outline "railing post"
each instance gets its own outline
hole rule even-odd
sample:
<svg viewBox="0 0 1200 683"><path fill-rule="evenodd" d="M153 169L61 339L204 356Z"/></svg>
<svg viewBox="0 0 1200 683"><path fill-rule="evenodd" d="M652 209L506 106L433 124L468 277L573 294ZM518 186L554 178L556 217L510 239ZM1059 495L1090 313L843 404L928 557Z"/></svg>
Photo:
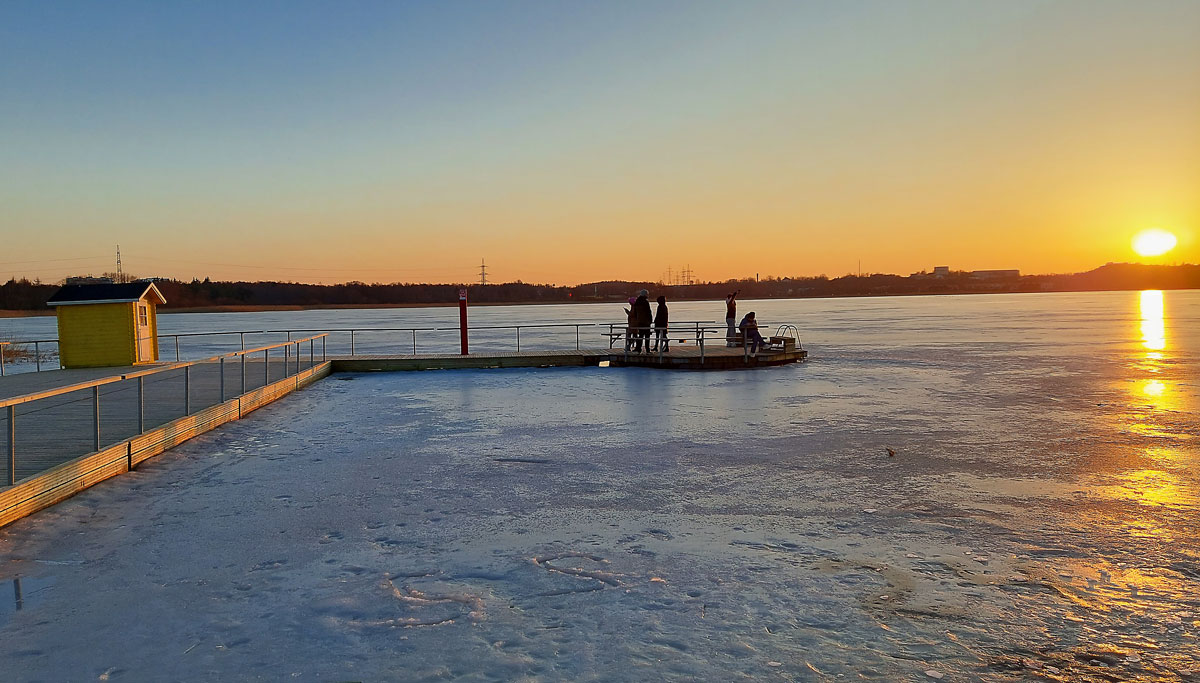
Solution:
<svg viewBox="0 0 1200 683"><path fill-rule="evenodd" d="M703 335L698 336L698 341L700 348L700 353L701 365L703 365L705 361L705 354L704 341L705 339Z"/></svg>
<svg viewBox="0 0 1200 683"><path fill-rule="evenodd" d="M264 349L264 388L269 382L269 353L270 349Z"/></svg>
<svg viewBox="0 0 1200 683"><path fill-rule="evenodd" d="M289 370L291 351L291 346L284 346L285 354L284 365L284 378L288 377ZM290 338L290 331L289 336Z"/></svg>
<svg viewBox="0 0 1200 683"><path fill-rule="evenodd" d="M355 355L355 331L351 329L351 356Z"/></svg>
<svg viewBox="0 0 1200 683"><path fill-rule="evenodd" d="M179 337L179 335L174 335L175 345L175 350L176 362L180 361Z"/></svg>
<svg viewBox="0 0 1200 683"><path fill-rule="evenodd" d="M144 433L144 376L139 376L137 379L137 403L138 425L138 434Z"/></svg>
<svg viewBox="0 0 1200 683"><path fill-rule="evenodd" d="M223 357L219 359L219 371L220 377L219 381L220 389L219 403L224 403L225 399L225 377L224 368L225 360Z"/></svg>
<svg viewBox="0 0 1200 683"><path fill-rule="evenodd" d="M240 338L240 342L241 350L245 351L245 332L239 332Z"/></svg>
<svg viewBox="0 0 1200 683"><path fill-rule="evenodd" d="M35 368L37 372L40 372L40 350L39 343L35 340Z"/></svg>
<svg viewBox="0 0 1200 683"><path fill-rule="evenodd" d="M416 329L412 329L413 350L413 354L417 356L417 348Z"/></svg>
<svg viewBox="0 0 1200 683"><path fill-rule="evenodd" d="M185 412L185 415L190 415L191 410L190 391L190 371L191 365L184 367Z"/></svg>
<svg viewBox="0 0 1200 683"><path fill-rule="evenodd" d="M327 357L326 354L326 342L327 336L322 336L322 359L324 363Z"/></svg>
<svg viewBox="0 0 1200 683"><path fill-rule="evenodd" d="M246 369L246 356L244 353L240 356L241 362L241 393L245 394L247 389L246 382L247 384Z"/></svg>
<svg viewBox="0 0 1200 683"><path fill-rule="evenodd" d="M309 340L310 350L310 369L314 364L314 344L315 340L310 338Z"/></svg>
<svg viewBox="0 0 1200 683"><path fill-rule="evenodd" d="M7 409L7 430L9 473L8 485L15 485L16 481L16 476L15 472L16 464L16 458L15 449L16 445L15 432L15 406L10 405Z"/></svg>
<svg viewBox="0 0 1200 683"><path fill-rule="evenodd" d="M516 349L519 353L520 349L520 330L521 330L520 326L516 326Z"/></svg>
<svg viewBox="0 0 1200 683"><path fill-rule="evenodd" d="M93 386L92 391L94 439L94 451L99 451L101 438L100 415L100 395L98 386Z"/></svg>
<svg viewBox="0 0 1200 683"><path fill-rule="evenodd" d="M577 350L578 352L581 348L580 343L580 327L577 323L576 326L577 346Z"/></svg>
<svg viewBox="0 0 1200 683"><path fill-rule="evenodd" d="M5 374L5 367L4 350L5 344L0 343L0 377L3 377Z"/></svg>

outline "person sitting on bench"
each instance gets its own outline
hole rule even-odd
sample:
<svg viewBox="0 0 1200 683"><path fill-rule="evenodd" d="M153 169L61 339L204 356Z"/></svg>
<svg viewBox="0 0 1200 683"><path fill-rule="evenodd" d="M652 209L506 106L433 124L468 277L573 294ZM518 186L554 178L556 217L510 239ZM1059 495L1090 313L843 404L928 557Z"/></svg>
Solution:
<svg viewBox="0 0 1200 683"><path fill-rule="evenodd" d="M759 332L757 323L754 312L750 312L740 321L739 328L743 335L744 341L751 344L751 354L756 354L759 346L766 347L766 342Z"/></svg>

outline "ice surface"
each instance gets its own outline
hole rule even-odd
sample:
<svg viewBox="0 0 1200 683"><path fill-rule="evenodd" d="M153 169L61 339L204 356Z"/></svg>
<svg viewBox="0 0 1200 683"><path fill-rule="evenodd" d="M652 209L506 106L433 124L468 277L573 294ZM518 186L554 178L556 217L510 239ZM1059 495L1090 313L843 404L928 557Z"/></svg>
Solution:
<svg viewBox="0 0 1200 683"><path fill-rule="evenodd" d="M928 337L916 328L935 313L915 308L910 320L868 302L855 312L861 333L828 330L806 364L747 372L685 373L609 368L337 375L0 532L0 577L23 601L0 601L0 670L5 680L466 680L834 679L949 680L1188 678L1200 669L1200 556L1197 499L1196 297L1175 306L1166 349L1146 351L1128 311L1102 316L1104 294L1054 319L1052 310L973 310L977 303L954 301ZM1067 335L1037 333L1052 317ZM1166 389L1145 393L1147 377Z"/></svg>

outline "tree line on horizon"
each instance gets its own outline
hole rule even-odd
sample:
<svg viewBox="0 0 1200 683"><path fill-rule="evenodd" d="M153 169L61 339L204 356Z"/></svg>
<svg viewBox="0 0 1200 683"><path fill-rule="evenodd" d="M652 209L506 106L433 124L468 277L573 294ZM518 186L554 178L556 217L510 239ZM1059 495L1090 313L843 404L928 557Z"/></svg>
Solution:
<svg viewBox="0 0 1200 683"><path fill-rule="evenodd" d="M154 280L168 302L164 308L193 308L239 306L378 306L412 304L449 304L457 302L460 288L467 288L469 300L475 303L562 303L624 300L643 287L670 299L723 299L728 292L739 289L742 299L1062 291L1081 291L1200 288L1200 265L1108 264L1094 270L1075 274L980 278L965 271L953 271L941 277L928 274L905 276L886 274L768 278L760 280L751 278L680 285L626 281L604 281L571 286L531 284L520 281L496 284L347 283L328 285L270 281ZM45 301L62 285L12 278L0 287L0 310L37 311L46 309Z"/></svg>

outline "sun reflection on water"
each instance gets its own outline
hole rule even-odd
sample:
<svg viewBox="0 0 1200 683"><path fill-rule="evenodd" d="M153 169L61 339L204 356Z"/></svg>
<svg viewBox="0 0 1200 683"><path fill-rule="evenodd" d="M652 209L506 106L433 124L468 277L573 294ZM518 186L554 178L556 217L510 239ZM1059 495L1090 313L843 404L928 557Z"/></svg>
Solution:
<svg viewBox="0 0 1200 683"><path fill-rule="evenodd" d="M1162 352L1166 347L1164 297L1162 290L1148 290L1140 292L1140 302L1142 345L1151 352ZM1147 357L1156 360L1162 360L1162 353L1147 354Z"/></svg>
<svg viewBox="0 0 1200 683"><path fill-rule="evenodd" d="M1147 290L1140 292L1139 303L1141 344L1145 350L1143 359L1135 368L1150 374L1150 378L1139 380L1134 391L1135 397L1134 402L1144 405L1148 399L1151 409L1168 409L1172 400L1172 392L1168 384L1155 376L1162 372L1164 363L1167 359L1166 351L1167 347L1164 296L1161 290ZM1139 432L1151 426L1143 424L1138 424L1133 427Z"/></svg>
<svg viewBox="0 0 1200 683"><path fill-rule="evenodd" d="M1162 516L1164 510L1190 509L1200 503L1190 477L1183 476L1184 453L1180 449L1188 435L1179 428L1179 412L1185 409L1186 389L1180 385L1176 376L1166 333L1166 312L1163 292L1158 290L1141 291L1138 300L1140 347L1126 379L1127 406L1120 416L1122 431L1136 436L1140 442L1130 446L1128 467L1100 478L1096 491L1102 498L1136 504L1134 508L1126 507L1111 523L1119 524L1130 537L1173 539L1178 530L1174 528L1175 521Z"/></svg>

